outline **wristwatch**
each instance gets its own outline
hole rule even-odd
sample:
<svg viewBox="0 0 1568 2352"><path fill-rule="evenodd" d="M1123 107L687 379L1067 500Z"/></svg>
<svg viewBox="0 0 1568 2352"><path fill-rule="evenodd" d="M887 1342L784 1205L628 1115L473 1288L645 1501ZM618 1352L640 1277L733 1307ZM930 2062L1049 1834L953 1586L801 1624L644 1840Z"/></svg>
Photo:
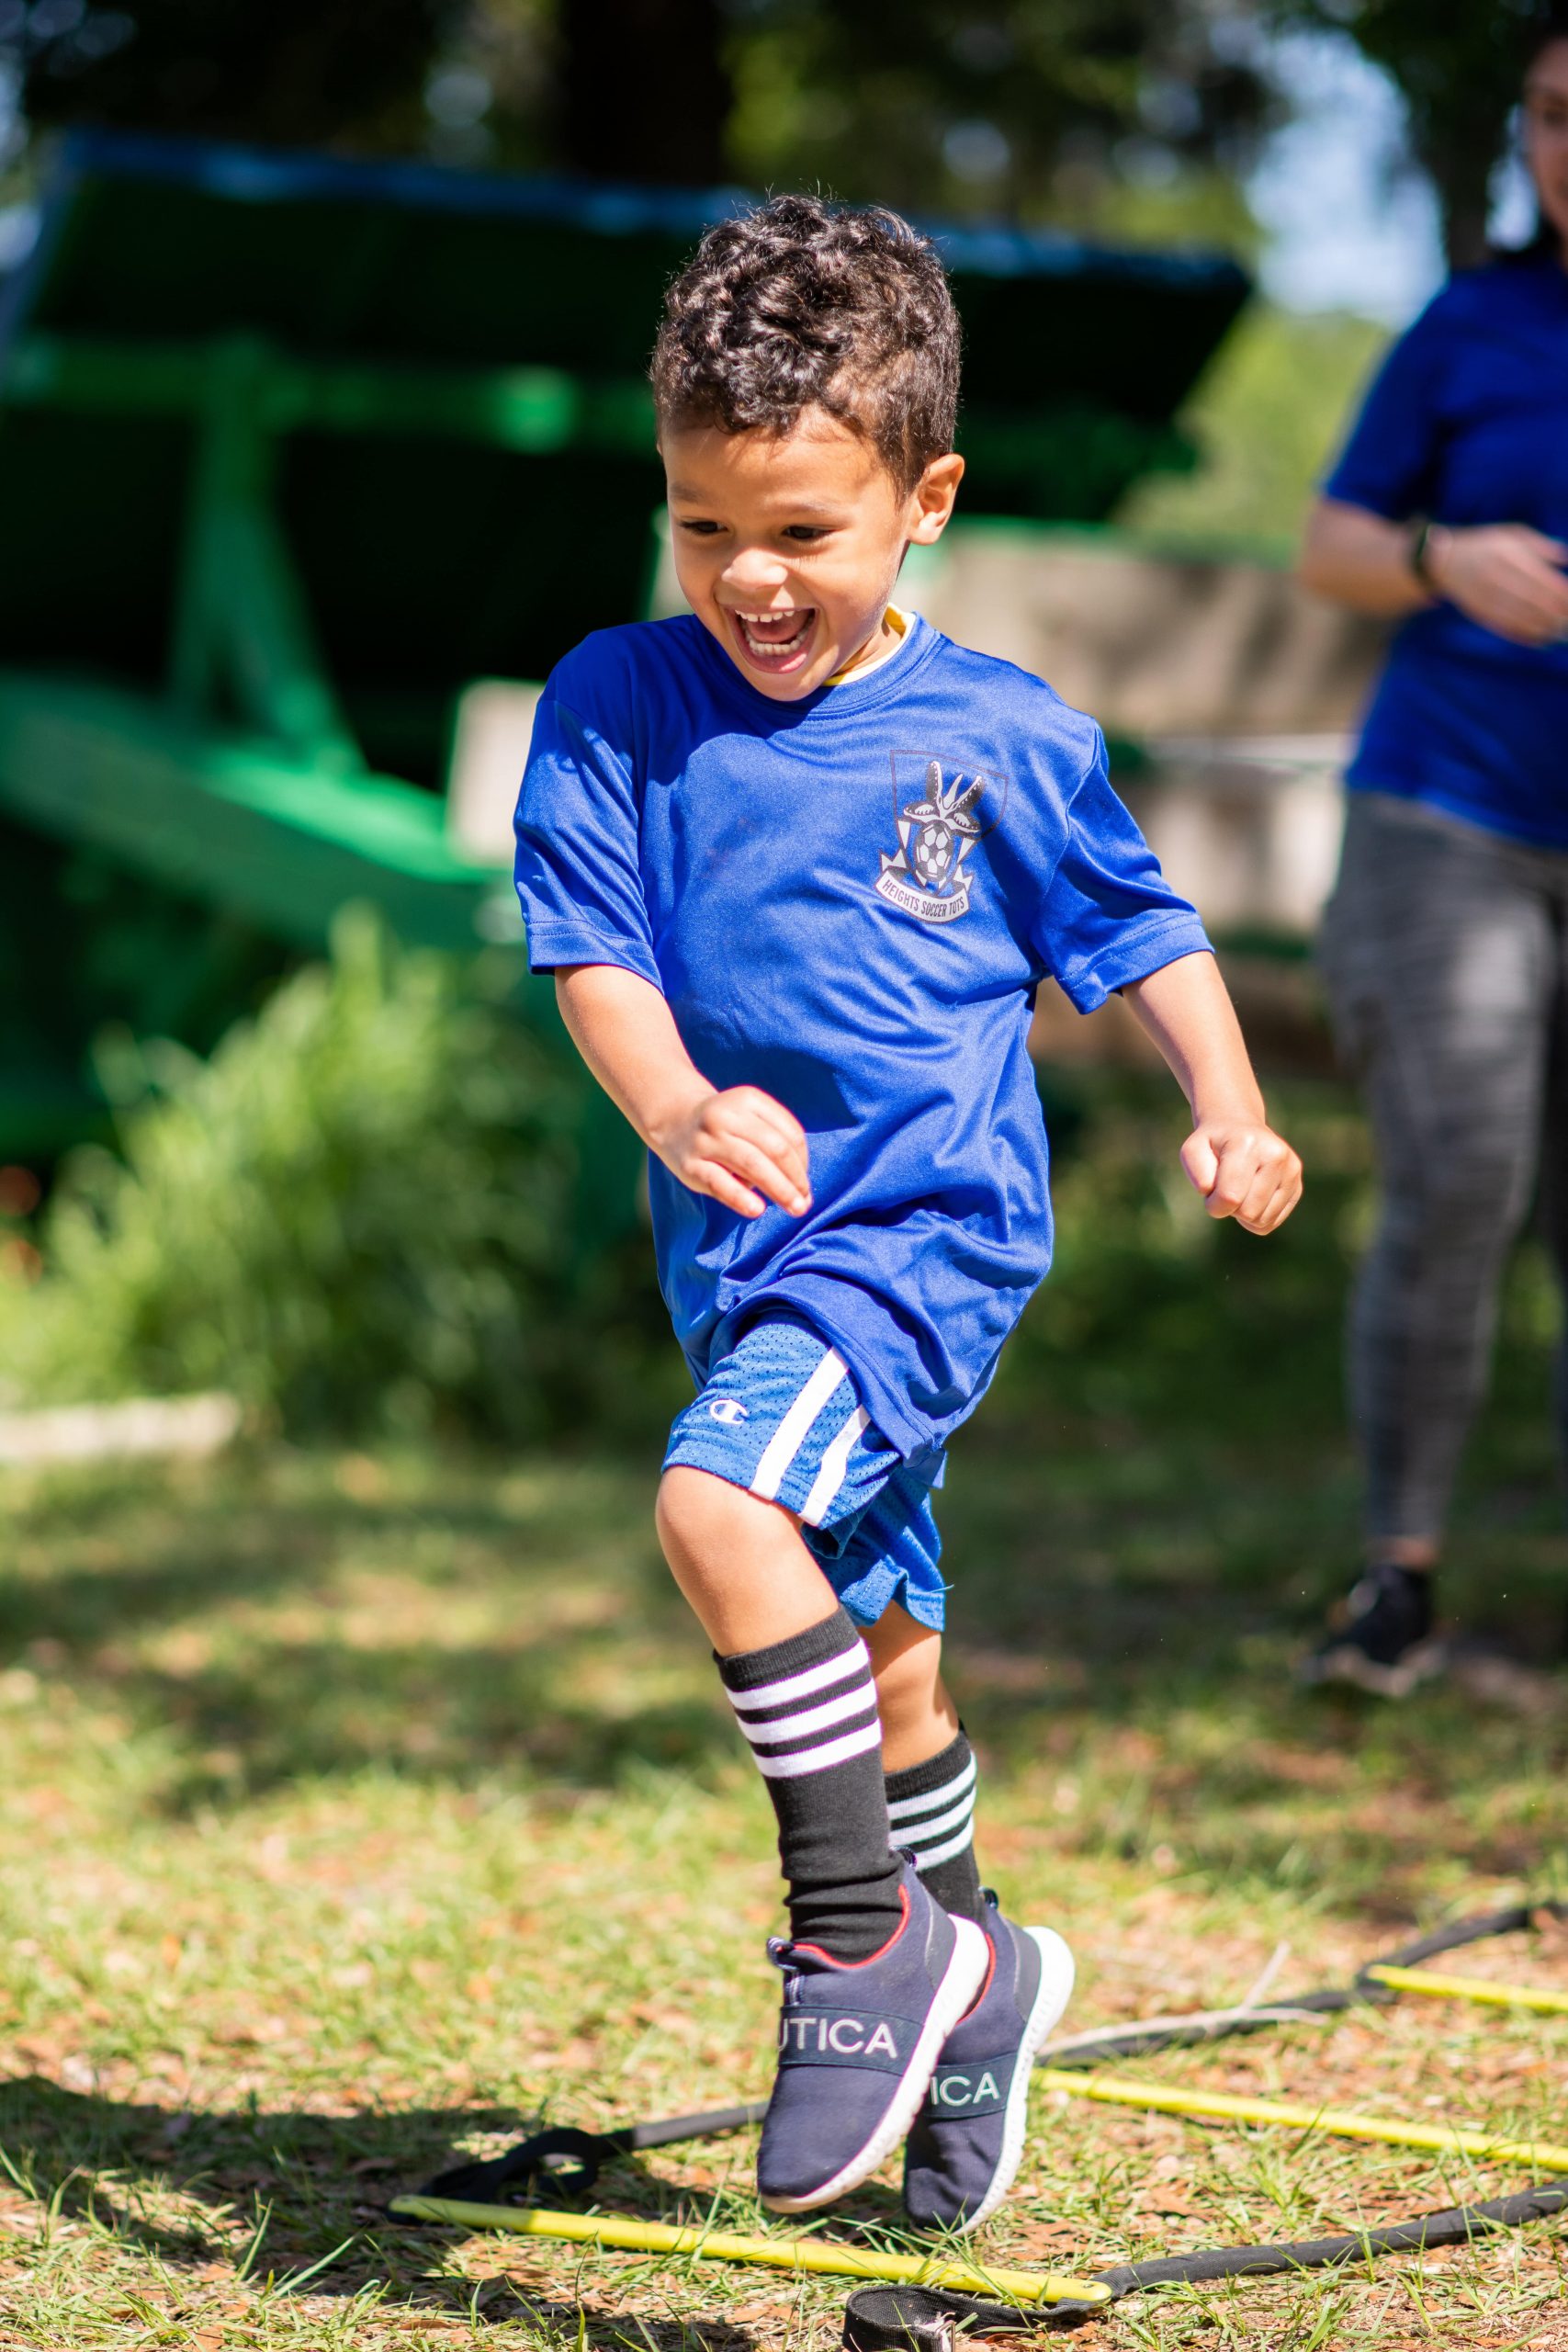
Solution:
<svg viewBox="0 0 1568 2352"><path fill-rule="evenodd" d="M1407 560L1411 571L1419 584L1430 592L1437 593L1437 585L1430 573L1427 560L1429 543L1434 526L1431 518L1421 518L1413 527L1408 546Z"/></svg>

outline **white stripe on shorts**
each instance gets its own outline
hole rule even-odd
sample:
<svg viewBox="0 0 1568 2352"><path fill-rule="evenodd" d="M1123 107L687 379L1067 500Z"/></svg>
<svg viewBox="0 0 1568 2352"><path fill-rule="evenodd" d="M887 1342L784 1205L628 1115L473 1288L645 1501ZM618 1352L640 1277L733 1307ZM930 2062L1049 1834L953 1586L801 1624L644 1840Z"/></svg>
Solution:
<svg viewBox="0 0 1568 2352"><path fill-rule="evenodd" d="M874 1703L874 1694L868 1679L857 1687L819 1705L763 1723L752 1723L739 1717L739 1727L750 1744L767 1746L800 1738L861 1713Z"/></svg>
<svg viewBox="0 0 1568 2352"><path fill-rule="evenodd" d="M870 1674L869 1654L863 1643L857 1640L845 1651L816 1666L747 1690L729 1690L728 1695L737 1712L750 1713L802 1699L854 1675Z"/></svg>
<svg viewBox="0 0 1568 2352"><path fill-rule="evenodd" d="M821 1464L800 1514L804 1523L818 1527L842 1485L852 1446L868 1424L870 1416L863 1408L856 1407L823 1454Z"/></svg>
<svg viewBox="0 0 1568 2352"><path fill-rule="evenodd" d="M847 1368L836 1351L829 1346L780 1422L760 1461L749 1490L762 1499L774 1500L794 1460L819 1413L840 1385L849 1379Z"/></svg>
<svg viewBox="0 0 1568 2352"><path fill-rule="evenodd" d="M881 1745L882 1732L880 1721L874 1717L865 1725L834 1740L793 1755L781 1757L757 1756L753 1758L766 1778L794 1778L823 1770Z"/></svg>

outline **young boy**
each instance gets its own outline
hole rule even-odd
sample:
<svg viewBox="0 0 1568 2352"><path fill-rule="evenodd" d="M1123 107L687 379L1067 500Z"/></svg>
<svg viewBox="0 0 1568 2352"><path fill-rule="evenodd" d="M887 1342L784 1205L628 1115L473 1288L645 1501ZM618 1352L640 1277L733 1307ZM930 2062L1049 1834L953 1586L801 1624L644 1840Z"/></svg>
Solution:
<svg viewBox="0 0 1568 2352"><path fill-rule="evenodd" d="M976 1766L939 1668L945 1592L931 1506L948 1437L974 1408L1051 1254L1046 1145L1025 1038L1037 983L1052 976L1083 1012L1122 990L1186 1089L1195 1123L1181 1159L1213 1214L1272 1231L1299 1197L1299 1161L1272 1131L1197 914L1171 890L1108 782L1100 732L1033 676L957 646L891 602L907 548L939 538L957 493L958 322L935 251L897 217L793 197L714 227L668 295L652 371L678 576L692 615L597 633L558 666L540 706L518 812L517 879L535 969L554 971L562 1014L591 1069L647 1142L660 1284L700 1394L673 1426L657 1504L659 1532L775 1805L792 1937L769 1946L785 1981L778 2070L758 2156L761 2197L784 2212L821 2206L862 2182L908 2133L905 2199L917 2224L971 2230L1000 2203L1021 2154L1031 2059L1066 2004L1073 1962L1059 1936L1014 1925L979 1884L971 1838Z"/></svg>

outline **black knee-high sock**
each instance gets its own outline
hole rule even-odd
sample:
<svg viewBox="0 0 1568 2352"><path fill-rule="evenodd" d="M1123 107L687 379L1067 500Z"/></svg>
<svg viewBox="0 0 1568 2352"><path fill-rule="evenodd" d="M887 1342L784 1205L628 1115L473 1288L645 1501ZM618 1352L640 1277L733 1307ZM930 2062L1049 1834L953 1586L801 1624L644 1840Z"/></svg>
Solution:
<svg viewBox="0 0 1568 2352"><path fill-rule="evenodd" d="M902 1917L898 1862L892 1852L882 1771L880 1723L868 1654L848 1613L840 1608L827 1621L775 1645L716 1659L728 1693L773 1801L794 1938L851 1962L870 1957L888 1940Z"/></svg>
<svg viewBox="0 0 1568 2352"><path fill-rule="evenodd" d="M984 1905L972 1840L972 1820L976 1791L976 1765L970 1745L961 1727L956 1738L931 1758L886 1777L886 1794L894 1847L912 1851L921 1882L949 1913L981 1923Z"/></svg>

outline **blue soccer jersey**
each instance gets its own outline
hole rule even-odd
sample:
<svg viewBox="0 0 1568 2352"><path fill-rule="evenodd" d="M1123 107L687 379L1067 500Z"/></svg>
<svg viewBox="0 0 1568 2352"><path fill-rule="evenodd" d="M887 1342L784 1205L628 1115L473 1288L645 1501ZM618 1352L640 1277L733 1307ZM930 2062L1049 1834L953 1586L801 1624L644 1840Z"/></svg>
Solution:
<svg viewBox="0 0 1568 2352"><path fill-rule="evenodd" d="M1085 1012L1119 988L1209 944L1193 908L1173 891L1108 780L1100 730L1038 679L915 622L891 661L790 704L756 690L694 616L598 632L560 662L540 703L517 816L517 883L536 971L584 963L622 966L662 990L694 1064L716 1087L760 1086L792 1110L808 1135L812 1208L798 1219L772 1205L754 1222L682 1186L655 1159L649 1182L661 1290L698 1383L744 1325L770 1307L795 1311L840 1351L874 1422L911 1464L926 1464L985 1389L1004 1339L1050 1263L1046 1139L1026 1038L1036 986L1049 975Z"/></svg>
<svg viewBox="0 0 1568 2352"><path fill-rule="evenodd" d="M1455 277L1390 350L1325 488L1325 495L1399 522L1420 514L1454 526L1517 522L1568 542L1568 273L1553 254L1498 262ZM1511 839L1560 851L1568 848L1568 641L1531 647L1512 642L1440 598L1406 619L1397 630L1347 779L1351 786L1416 799Z"/></svg>

